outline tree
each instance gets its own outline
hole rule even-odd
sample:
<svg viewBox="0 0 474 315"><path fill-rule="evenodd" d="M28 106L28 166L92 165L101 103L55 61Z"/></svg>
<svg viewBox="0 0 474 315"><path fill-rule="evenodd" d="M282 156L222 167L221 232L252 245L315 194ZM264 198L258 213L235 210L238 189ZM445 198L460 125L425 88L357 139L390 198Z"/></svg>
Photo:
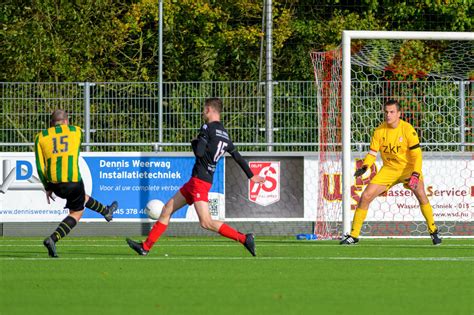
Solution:
<svg viewBox="0 0 474 315"><path fill-rule="evenodd" d="M158 76L158 0L119 1L107 0L89 0L77 2L53 0L6 0L0 8L0 37L2 48L0 57L0 81L156 81ZM471 14L474 4L465 0L423 1L413 2L386 0L367 0L355 2L336 0L273 0L273 20L274 80L312 80L312 73L309 54L312 49L323 50L336 47L341 41L341 31L345 29L385 30L468 31L472 29ZM257 80L259 71L260 44L264 35L262 31L263 0L164 0L164 77L165 81L224 80Z"/></svg>
<svg viewBox="0 0 474 315"><path fill-rule="evenodd" d="M3 39L1 65L4 70L0 75L0 81L91 81L114 80L114 76L122 71L119 64L114 57L122 46L127 35L117 22L128 6L116 4L113 0L96 0L77 3L62 1L13 1L4 5L2 9L4 28L0 31Z"/></svg>

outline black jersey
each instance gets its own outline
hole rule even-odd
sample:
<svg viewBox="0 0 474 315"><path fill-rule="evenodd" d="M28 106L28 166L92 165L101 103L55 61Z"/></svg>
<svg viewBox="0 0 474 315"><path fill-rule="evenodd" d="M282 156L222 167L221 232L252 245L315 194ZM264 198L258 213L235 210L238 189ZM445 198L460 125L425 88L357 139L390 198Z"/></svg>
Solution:
<svg viewBox="0 0 474 315"><path fill-rule="evenodd" d="M213 183L213 176L219 159L227 152L231 154L234 159L244 171L249 179L253 176L253 174L245 160L241 156L235 147L230 138L227 131L219 120L203 125L200 130L198 137L191 142L196 159L192 172L192 176L210 183Z"/></svg>

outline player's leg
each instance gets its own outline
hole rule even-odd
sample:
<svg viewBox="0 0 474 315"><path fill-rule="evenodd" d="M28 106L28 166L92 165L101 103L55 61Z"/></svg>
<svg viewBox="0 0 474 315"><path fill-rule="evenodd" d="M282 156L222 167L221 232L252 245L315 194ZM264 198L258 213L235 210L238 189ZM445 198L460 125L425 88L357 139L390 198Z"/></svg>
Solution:
<svg viewBox="0 0 474 315"><path fill-rule="evenodd" d="M404 186L412 190L418 201L420 205L421 211L425 219L433 244L438 246L443 241L439 238L438 229L434 221L433 211L428 198L426 195L424 185L424 181L421 176L418 185L416 189L412 189L405 185Z"/></svg>
<svg viewBox="0 0 474 315"><path fill-rule="evenodd" d="M362 194L354 215L352 224L351 233L342 240L340 244L354 244L358 242L358 238L360 234L361 229L367 215L370 204L376 197L387 190L387 187L388 186L370 183L368 185Z"/></svg>
<svg viewBox="0 0 474 315"><path fill-rule="evenodd" d="M172 214L187 204L187 202L181 191L178 191L163 207L162 211L159 218L150 231L146 240L143 244L144 250L150 250L151 248L165 231L170 221Z"/></svg>
<svg viewBox="0 0 474 315"><path fill-rule="evenodd" d="M212 217L209 212L209 205L207 201L199 200L201 201L198 201L194 202L194 207L199 219L201 227L203 228L214 232L218 232L221 227L224 223L222 221L214 220L213 221Z"/></svg>
<svg viewBox="0 0 474 315"><path fill-rule="evenodd" d="M195 209L199 218L200 223L203 228L216 232L227 238L238 241L254 256L256 256L254 236L252 233L244 234L238 231L221 221L213 220L209 210L209 204L208 193L211 188L211 184L196 178L194 178L190 181L192 184L189 190L193 200Z"/></svg>
<svg viewBox="0 0 474 315"><path fill-rule="evenodd" d="M129 246L141 256L147 255L149 251L158 240L161 236L166 230L172 215L176 211L181 208L187 203L186 199L180 191L178 191L163 207L162 211L159 218L155 223L149 233L146 240L143 242L137 242L132 240L128 238L126 240Z"/></svg>
<svg viewBox="0 0 474 315"><path fill-rule="evenodd" d="M113 219L113 214L117 209L119 204L115 201L113 201L110 205L106 206L92 197L88 195L85 195L85 207L104 216L104 217L108 223L109 222ZM79 182L83 185L83 181Z"/></svg>
<svg viewBox="0 0 474 315"><path fill-rule="evenodd" d="M227 238L238 241L244 245L245 239L245 234L242 233L234 229L228 225L221 221L212 219L212 217L209 211L209 205L207 201L197 201L194 203L194 207L197 213L200 223L201 227L208 230L216 232Z"/></svg>
<svg viewBox="0 0 474 315"><path fill-rule="evenodd" d="M364 221L367 215L370 204L375 198L386 191L396 182L398 177L400 176L399 171L394 170L384 167L383 166L377 174L366 187L361 196L353 218L351 233L343 238L339 244L346 245L356 244Z"/></svg>
<svg viewBox="0 0 474 315"><path fill-rule="evenodd" d="M437 229L434 220L432 208L426 195L424 186L424 182L421 178L416 189L411 189L416 197L420 205L422 213L425 218L428 227L428 231L431 233L435 232Z"/></svg>
<svg viewBox="0 0 474 315"><path fill-rule="evenodd" d="M77 185L71 185L72 183L53 184L53 190L58 197L65 198L67 199L66 208L69 208L69 215L62 221L51 235L44 240L43 244L48 250L49 257L57 257L56 248L55 243L67 236L78 223L82 216L84 208L85 195L83 186Z"/></svg>
<svg viewBox="0 0 474 315"><path fill-rule="evenodd" d="M209 211L209 200L208 195L211 188L211 184L196 178L192 178L189 183L188 189L184 190L189 191L190 197L194 203L194 207L199 219L201 227L205 229L213 231L219 233L225 237L235 240L240 241L242 244L244 241L245 235L238 232L229 226L223 223L222 221L214 220L212 218Z"/></svg>
<svg viewBox="0 0 474 315"><path fill-rule="evenodd" d="M222 221L212 219L209 210L209 205L208 201L201 200L194 203L194 207L197 213L200 223L201 227L208 230L216 232L225 237L233 240L238 241L246 247L250 252L254 256L256 256L254 238L253 234L244 234L236 230Z"/></svg>

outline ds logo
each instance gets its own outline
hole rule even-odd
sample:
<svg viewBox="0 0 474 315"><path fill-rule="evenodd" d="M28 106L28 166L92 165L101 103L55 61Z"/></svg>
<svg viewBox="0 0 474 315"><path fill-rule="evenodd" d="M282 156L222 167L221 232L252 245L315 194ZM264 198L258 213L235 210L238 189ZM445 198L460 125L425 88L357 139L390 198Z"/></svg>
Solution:
<svg viewBox="0 0 474 315"><path fill-rule="evenodd" d="M249 181L249 200L260 205L265 206L272 204L280 200L280 162L271 161L267 162L250 162L249 165L254 174L257 174L265 178L267 180L262 184L257 184Z"/></svg>
<svg viewBox="0 0 474 315"><path fill-rule="evenodd" d="M9 190L43 190L43 186L39 178L33 175L34 166L30 161L26 160L11 160L3 159L0 171L2 182L0 185L0 193L5 193ZM16 181L28 181L21 183L16 183Z"/></svg>

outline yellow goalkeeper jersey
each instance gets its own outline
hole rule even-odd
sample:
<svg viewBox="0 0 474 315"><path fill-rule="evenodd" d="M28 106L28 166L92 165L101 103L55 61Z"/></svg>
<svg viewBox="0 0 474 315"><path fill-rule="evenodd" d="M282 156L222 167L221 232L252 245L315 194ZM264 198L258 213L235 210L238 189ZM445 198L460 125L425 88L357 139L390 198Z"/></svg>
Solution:
<svg viewBox="0 0 474 315"><path fill-rule="evenodd" d="M412 125L403 120L401 120L396 128L391 128L384 122L375 130L371 141L369 154L375 156L380 151L384 166L400 170L401 171L408 167L421 174L422 162L422 157L418 135Z"/></svg>
<svg viewBox="0 0 474 315"><path fill-rule="evenodd" d="M71 125L61 124L45 129L38 133L35 139L35 155L38 174L45 188L48 183L79 182L81 179L79 168L79 158L80 148L83 138L81 127Z"/></svg>

